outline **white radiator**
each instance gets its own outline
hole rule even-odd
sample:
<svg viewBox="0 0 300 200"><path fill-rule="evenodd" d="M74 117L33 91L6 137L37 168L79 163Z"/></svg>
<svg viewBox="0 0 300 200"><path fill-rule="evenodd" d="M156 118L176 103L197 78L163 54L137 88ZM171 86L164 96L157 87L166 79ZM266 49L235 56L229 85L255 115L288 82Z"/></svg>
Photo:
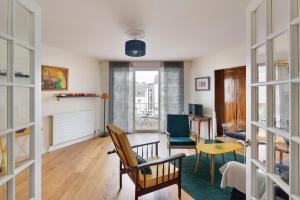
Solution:
<svg viewBox="0 0 300 200"><path fill-rule="evenodd" d="M52 146L58 145L61 146L66 146L70 144L77 143L71 141L77 141L78 139L93 135L95 130L95 112L92 110L84 110L86 111L82 111L70 113L56 114L52 116Z"/></svg>

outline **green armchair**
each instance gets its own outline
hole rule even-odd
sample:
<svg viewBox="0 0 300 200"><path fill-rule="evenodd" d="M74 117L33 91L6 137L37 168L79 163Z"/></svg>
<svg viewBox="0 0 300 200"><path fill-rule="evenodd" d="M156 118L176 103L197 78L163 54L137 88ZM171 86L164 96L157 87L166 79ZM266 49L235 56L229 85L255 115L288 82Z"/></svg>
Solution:
<svg viewBox="0 0 300 200"><path fill-rule="evenodd" d="M188 115L178 115L168 114L167 117L167 129L166 133L168 137L168 143L169 155L171 155L171 149L195 149L197 155L197 147L196 149L197 143L197 134L195 134L195 140L194 140L190 138L191 134Z"/></svg>

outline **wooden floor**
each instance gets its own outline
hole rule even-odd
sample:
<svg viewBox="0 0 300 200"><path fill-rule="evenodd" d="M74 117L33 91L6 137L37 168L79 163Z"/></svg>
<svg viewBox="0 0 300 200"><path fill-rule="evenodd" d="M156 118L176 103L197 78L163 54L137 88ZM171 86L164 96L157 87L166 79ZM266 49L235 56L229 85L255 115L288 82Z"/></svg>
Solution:
<svg viewBox="0 0 300 200"><path fill-rule="evenodd" d="M130 179L125 174L123 177L123 188L119 191L118 175L119 161L116 155L107 155L107 151L112 150L113 146L110 137L104 138L96 138L55 151L44 155L42 163L42 199L45 200L102 200L106 199L110 200L115 199L127 200L134 199L134 186ZM159 153L161 157L166 157L168 153L166 145L166 135L153 133L142 133L138 134L129 134L131 145L160 140ZM16 181L16 200L28 200L28 171L19 174ZM149 200L153 199L160 200L177 199L177 186L173 186L156 192L151 193L140 198L140 199ZM172 154L183 152L188 155L196 153L192 150L172 150ZM6 199L5 191L6 187L0 187L0 199ZM182 195L183 200L194 199L183 190Z"/></svg>

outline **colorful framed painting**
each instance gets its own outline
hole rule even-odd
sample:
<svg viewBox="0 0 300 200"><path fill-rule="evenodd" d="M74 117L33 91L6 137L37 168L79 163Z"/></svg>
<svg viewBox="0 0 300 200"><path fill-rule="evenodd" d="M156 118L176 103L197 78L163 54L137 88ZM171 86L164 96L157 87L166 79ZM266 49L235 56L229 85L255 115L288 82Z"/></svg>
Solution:
<svg viewBox="0 0 300 200"><path fill-rule="evenodd" d="M210 89L210 77L203 77L199 78L196 78L195 81L195 90L198 91L209 91Z"/></svg>
<svg viewBox="0 0 300 200"><path fill-rule="evenodd" d="M43 91L55 91L68 90L68 70L67 68L48 66L42 65L42 72L41 76L42 88Z"/></svg>

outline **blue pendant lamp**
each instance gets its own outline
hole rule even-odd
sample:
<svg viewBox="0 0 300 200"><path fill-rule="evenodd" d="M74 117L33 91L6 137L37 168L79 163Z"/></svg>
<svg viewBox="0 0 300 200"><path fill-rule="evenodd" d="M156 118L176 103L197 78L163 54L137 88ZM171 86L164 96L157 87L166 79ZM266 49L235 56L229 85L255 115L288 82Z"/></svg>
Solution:
<svg viewBox="0 0 300 200"><path fill-rule="evenodd" d="M125 46L125 53L127 56L134 57L140 57L145 56L146 52L146 43L143 41L139 39L143 38L145 36L145 32L143 30L137 29L130 29L126 31L127 36L133 39L126 41Z"/></svg>
<svg viewBox="0 0 300 200"><path fill-rule="evenodd" d="M127 56L134 57L141 57L145 55L146 51L146 46L145 42L140 40L134 39L135 40L130 40L126 41L125 46L125 53Z"/></svg>

